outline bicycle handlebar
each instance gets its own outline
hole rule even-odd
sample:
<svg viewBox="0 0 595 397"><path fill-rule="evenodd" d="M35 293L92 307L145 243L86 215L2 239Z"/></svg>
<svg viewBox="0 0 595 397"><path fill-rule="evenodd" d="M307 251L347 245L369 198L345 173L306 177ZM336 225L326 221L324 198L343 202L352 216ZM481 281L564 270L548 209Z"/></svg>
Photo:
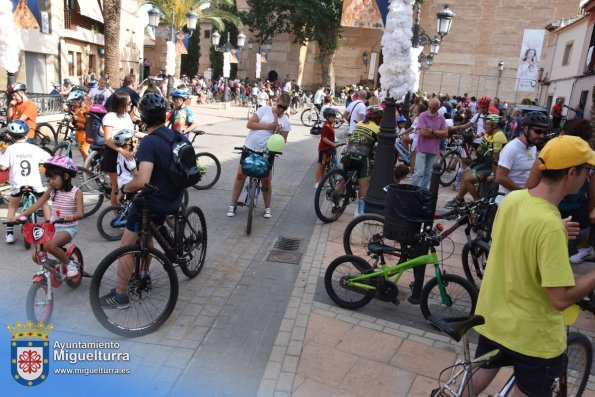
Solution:
<svg viewBox="0 0 595 397"><path fill-rule="evenodd" d="M271 154L275 156L282 155L282 152L276 152L270 151L267 149L263 152L259 152L248 148L246 147L234 147L234 150L242 151L240 152L246 151L260 155Z"/></svg>

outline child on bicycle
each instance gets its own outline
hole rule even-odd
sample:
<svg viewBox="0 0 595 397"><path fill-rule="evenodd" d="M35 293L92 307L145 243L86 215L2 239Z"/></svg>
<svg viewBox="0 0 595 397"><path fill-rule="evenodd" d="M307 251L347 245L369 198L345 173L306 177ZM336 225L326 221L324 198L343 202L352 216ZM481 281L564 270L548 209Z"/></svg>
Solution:
<svg viewBox="0 0 595 397"><path fill-rule="evenodd" d="M117 163L118 186L123 186L132 180L138 173L136 161L134 157L129 160L122 154L118 152ZM127 129L122 129L113 136L113 140L116 146L120 147L132 154L134 150L134 145L133 138L135 134L135 131Z"/></svg>
<svg viewBox="0 0 595 397"><path fill-rule="evenodd" d="M86 122L86 114L89 109L88 105L84 103L85 95L80 91L77 90L70 93L68 97L67 102L71 104L72 121L75 128L75 136L78 143L79 150L83 158L83 163L89 155L90 147L86 140L85 124Z"/></svg>
<svg viewBox="0 0 595 397"><path fill-rule="evenodd" d="M11 195L8 207L7 219L13 219L20 204L22 194L21 187L28 186L32 188L36 197L40 197L43 193L43 186L39 169L39 164L47 160L51 155L38 147L27 142L27 135L29 131L28 125L23 120L14 120L9 123L6 130L10 139L16 141L8 146L5 152L0 158L0 170L9 170L9 179L11 187L10 195ZM13 226L7 224L6 233L6 242L12 244L15 240ZM43 212L46 219L50 217L50 211L48 203L43 205Z"/></svg>
<svg viewBox="0 0 595 397"><path fill-rule="evenodd" d="M197 128L192 110L187 106L186 101L189 97L188 92L176 88L171 94L174 106L172 111L167 115L167 120L170 121L169 128L180 132L186 135L187 139L189 136L189 132Z"/></svg>
<svg viewBox="0 0 595 397"><path fill-rule="evenodd" d="M336 117L336 112L332 107L326 107L322 114L325 121L320 134L320 142L318 146L318 164L316 170L314 188L317 188L327 166L335 153L335 149L337 144L335 141L335 135L334 124Z"/></svg>
<svg viewBox="0 0 595 397"><path fill-rule="evenodd" d="M54 156L47 160L43 165L45 169L45 174L48 178L49 186L38 201L31 207L22 212L21 217L27 217L43 205L47 205L48 200L52 200L51 220L53 223L56 219L63 218L65 223L55 224L56 230L52 240L44 245L45 251L57 258L61 263L67 266L67 278L77 277L79 270L78 265L71 261L61 247L69 243L76 237L78 229L78 220L84 218L83 193L71 181L76 176L78 168L72 159L62 156ZM36 262L35 252L32 256Z"/></svg>

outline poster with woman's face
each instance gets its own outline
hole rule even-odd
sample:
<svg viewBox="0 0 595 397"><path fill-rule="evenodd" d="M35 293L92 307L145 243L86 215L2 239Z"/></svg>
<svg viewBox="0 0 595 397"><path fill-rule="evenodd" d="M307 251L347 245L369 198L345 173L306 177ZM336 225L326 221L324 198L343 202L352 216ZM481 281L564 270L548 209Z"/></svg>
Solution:
<svg viewBox="0 0 595 397"><path fill-rule="evenodd" d="M524 33L519 60L519 63L517 73L517 90L527 92L536 92L537 84L539 69L539 65L544 35L544 30L525 29Z"/></svg>
<svg viewBox="0 0 595 397"><path fill-rule="evenodd" d="M388 11L388 0L344 0L342 12L341 26L362 28L383 29L386 18L386 15Z"/></svg>

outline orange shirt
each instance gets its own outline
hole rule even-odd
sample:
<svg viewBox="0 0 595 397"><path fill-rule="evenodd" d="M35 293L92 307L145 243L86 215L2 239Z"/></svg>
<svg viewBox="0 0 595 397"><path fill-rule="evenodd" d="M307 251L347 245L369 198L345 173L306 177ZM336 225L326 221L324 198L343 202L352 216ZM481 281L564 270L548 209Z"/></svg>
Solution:
<svg viewBox="0 0 595 397"><path fill-rule="evenodd" d="M85 121L86 123L85 114L89 108L84 102L81 107L76 110L72 112L78 117L82 118L83 120L81 121L77 121L73 124L75 124L77 129L81 129L81 130L85 128Z"/></svg>
<svg viewBox="0 0 595 397"><path fill-rule="evenodd" d="M32 100L28 100L21 103L17 103L14 107L14 111L12 119L13 120L21 119L23 115L27 115L26 123L29 127L29 131L27 135L28 138L34 138L36 125L37 107L36 103Z"/></svg>

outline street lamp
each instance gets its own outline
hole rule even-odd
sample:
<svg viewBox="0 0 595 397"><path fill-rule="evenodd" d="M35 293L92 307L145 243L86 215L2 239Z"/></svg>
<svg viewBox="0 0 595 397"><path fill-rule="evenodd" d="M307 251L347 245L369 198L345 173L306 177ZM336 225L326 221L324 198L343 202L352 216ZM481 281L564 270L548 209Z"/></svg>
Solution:
<svg viewBox="0 0 595 397"><path fill-rule="evenodd" d="M191 37L195 30L199 17L197 13L192 9L185 14L186 18L186 27ZM148 11L149 21L149 25L155 30L159 24L159 21L161 17L161 13L154 5L153 8ZM168 65L166 60L166 67L168 75L167 96L169 97L173 88L173 75L175 72L175 64L173 72L171 69L172 65ZM168 35L172 44L173 44L176 31L174 23L176 18L175 12L172 8L171 18ZM169 59L171 55L169 51L174 51L174 46L172 45L167 46L167 52L166 59Z"/></svg>
<svg viewBox="0 0 595 397"><path fill-rule="evenodd" d="M443 39L450 31L455 14L451 9L450 11L448 4L444 4L444 9L437 13L437 35L432 38L420 27L420 23L421 11L420 4L416 4L416 20L413 28L412 47L417 48L420 46L430 45L430 54L427 55L421 52L418 58L418 62L422 65L421 69L429 69L432 65L433 59L437 54L441 43Z"/></svg>
<svg viewBox="0 0 595 397"><path fill-rule="evenodd" d="M224 55L224 63L226 58L229 59L230 53L236 49L233 46L230 41L230 32L227 33L227 42L220 47L219 44L221 36L219 32L215 31L211 36L213 45L215 51L223 53L228 55ZM229 102L230 98L228 85L229 71L224 64L223 72L225 80L224 95L223 102ZM237 37L237 46L240 48L244 47L246 36L243 32L240 32Z"/></svg>
<svg viewBox="0 0 595 397"><path fill-rule="evenodd" d="M367 52L364 52L362 55L362 60L365 66L367 67L369 58L369 56Z"/></svg>
<svg viewBox="0 0 595 397"><path fill-rule="evenodd" d="M495 97L499 97L499 91L501 82L502 72L503 74L504 65L503 61L500 61L498 64L498 68L499 72L497 84L496 93Z"/></svg>

